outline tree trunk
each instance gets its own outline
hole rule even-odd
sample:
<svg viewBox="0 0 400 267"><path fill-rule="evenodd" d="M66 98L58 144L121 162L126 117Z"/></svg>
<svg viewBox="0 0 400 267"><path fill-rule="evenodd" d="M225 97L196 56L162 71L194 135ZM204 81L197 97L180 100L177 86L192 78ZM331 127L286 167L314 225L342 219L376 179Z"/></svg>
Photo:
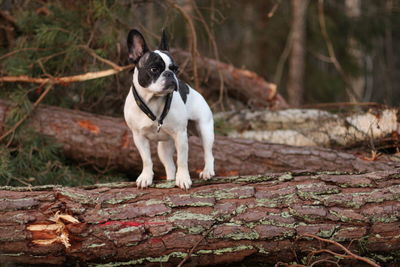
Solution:
<svg viewBox="0 0 400 267"><path fill-rule="evenodd" d="M350 83L353 93L349 92L348 94L351 102L359 102L363 101L364 95L365 83L365 79L364 75L357 75L357 76L349 78ZM358 41L351 35L348 40L348 50L351 55L356 63L358 68L361 70L363 70L364 60L365 56L361 49ZM347 16L350 20L356 20L360 17L361 13L361 0L345 0L345 12ZM360 71L361 74L364 74L364 72Z"/></svg>
<svg viewBox="0 0 400 267"><path fill-rule="evenodd" d="M63 145L64 152L68 157L80 162L86 162L104 168L114 168L139 174L142 167L142 162L134 144L131 133L123 119L97 115L79 111L47 106L39 106L33 113L27 124L39 133L53 137L58 142ZM333 171L339 170L346 171L361 171L384 170L390 168L395 163L375 162L365 161L351 154L317 147L295 147L283 145L266 143L236 138L230 138L217 136L213 149L217 174L224 175L228 173L242 175L281 171L300 170L298 169ZM202 148L199 138L192 135L189 139L189 165L191 173L194 178L204 165ZM164 169L156 154L156 147L152 146L152 152L155 174L165 176ZM0 100L0 130L4 122L7 111L10 107L5 101Z"/></svg>
<svg viewBox="0 0 400 267"><path fill-rule="evenodd" d="M394 0L385 0L385 12L386 16L385 21L385 35L384 39L385 55L385 60L386 64L385 69L386 76L384 79L386 86L384 101L384 103L395 106L399 95L398 90L396 96L396 88L398 83L396 81L398 78L396 66L396 60L394 44L392 19L394 7ZM373 76L369 72L368 75Z"/></svg>
<svg viewBox="0 0 400 267"><path fill-rule="evenodd" d="M308 173L300 172L257 176L216 178L208 181L196 181L192 189L185 191L175 188L172 182L158 182L153 188L138 190L133 183L105 184L79 188L51 186L21 188L5 187L0 188L0 263L50 264L83 263L88 264L109 263L118 266L124 265L175 266L193 249L193 253L186 266L218 264L240 261L257 261L267 264L298 261L312 251L323 249L340 252L337 247L308 238L301 238L305 234L311 234L339 242L357 254L363 254L380 261L398 262L400 246L400 224L398 219L400 215L400 178L398 170L359 174L329 173Z"/></svg>
<svg viewBox="0 0 400 267"><path fill-rule="evenodd" d="M305 65L305 39L306 17L306 12L309 0L297 1L299 0L291 0L292 12L291 33L292 43L290 56L289 61L289 69L287 86L288 98L289 103L294 106L300 106L303 102L303 98L304 90L303 85Z"/></svg>
<svg viewBox="0 0 400 267"><path fill-rule="evenodd" d="M263 107L283 108L288 106L284 99L278 92L275 84L266 82L262 77L255 73L247 70L235 68L234 66L210 58L202 57L197 57L197 65L199 69L199 76L201 80L207 83L207 88L215 94L214 91L219 90L219 84L220 82L219 71L222 75L224 84L229 96L239 100L248 105ZM191 65L187 63L191 60L191 53L177 49L172 49L172 53L177 62L179 62L183 67ZM191 73L191 69L185 69L184 73L187 75Z"/></svg>
<svg viewBox="0 0 400 267"><path fill-rule="evenodd" d="M256 111L246 110L218 113L215 116L216 120L223 121L228 128L233 130L228 132L228 136L233 137L237 137L261 141L265 141L282 144L301 146L321 146L325 147L338 146L350 146L362 142L367 144L394 133L400 125L398 122L399 118L397 109L370 109L366 112L359 112L351 114L343 114L331 113L326 111L313 109L287 109L276 111L264 110Z"/></svg>

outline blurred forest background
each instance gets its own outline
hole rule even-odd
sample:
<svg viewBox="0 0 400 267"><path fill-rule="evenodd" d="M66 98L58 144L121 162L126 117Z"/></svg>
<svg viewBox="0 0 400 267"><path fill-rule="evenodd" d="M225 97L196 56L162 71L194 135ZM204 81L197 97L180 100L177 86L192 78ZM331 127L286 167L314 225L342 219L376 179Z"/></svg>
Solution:
<svg viewBox="0 0 400 267"><path fill-rule="evenodd" d="M163 28L167 29L171 37L171 47L218 60L256 73L269 82L276 84L279 94L293 107L335 102L376 102L390 106L397 106L400 102L400 52L398 45L400 38L400 0L254 0L250 1L210 0L147 1L143 0L118 1L106 0L70 1L16 0L0 0L0 76L61 77L98 71L110 68L108 60L120 66L127 65L126 35L131 28L138 28L143 32L151 48L156 48ZM108 181L125 180L133 177L113 171L97 169L84 162L72 162L61 154L60 145L50 138L34 134L29 128L23 126L0 141L0 185L33 185L51 183L77 185ZM122 118L122 110L131 80L129 70L108 77L77 83L55 84L40 103ZM33 104L46 90L43 85L30 83L8 83L1 83L0 99L11 101L15 106L6 118L6 129L10 128L33 109ZM221 100L221 96L206 93L211 86L219 87L204 80L194 81L195 75L185 74L185 78L194 86L197 82L215 112L253 106L246 102Z"/></svg>

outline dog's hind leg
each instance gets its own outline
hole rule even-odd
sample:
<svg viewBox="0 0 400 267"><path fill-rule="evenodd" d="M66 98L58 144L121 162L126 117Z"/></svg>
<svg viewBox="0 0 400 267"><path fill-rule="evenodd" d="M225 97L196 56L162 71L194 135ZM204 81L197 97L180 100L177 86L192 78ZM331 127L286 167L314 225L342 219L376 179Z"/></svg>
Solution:
<svg viewBox="0 0 400 267"><path fill-rule="evenodd" d="M158 142L158 148L157 146L158 154L158 155L161 161L165 168L167 179L168 180L175 180L176 170L175 164L173 159L173 155L175 151L175 145L173 140L171 139L172 140Z"/></svg>
<svg viewBox="0 0 400 267"><path fill-rule="evenodd" d="M196 125L202 141L204 156L205 165L203 171L199 174L200 178L207 179L211 178L215 175L214 168L214 158L212 153L212 149L214 140L214 128L212 116L209 117L211 118L200 120L196 123Z"/></svg>

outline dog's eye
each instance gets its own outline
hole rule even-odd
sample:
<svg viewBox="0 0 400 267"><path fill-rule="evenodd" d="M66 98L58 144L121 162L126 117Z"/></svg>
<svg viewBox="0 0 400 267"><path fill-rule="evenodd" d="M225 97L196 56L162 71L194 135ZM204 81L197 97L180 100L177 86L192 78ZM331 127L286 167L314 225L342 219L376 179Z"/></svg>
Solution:
<svg viewBox="0 0 400 267"><path fill-rule="evenodd" d="M149 70L153 73L155 73L159 70L158 69L154 67Z"/></svg>
<svg viewBox="0 0 400 267"><path fill-rule="evenodd" d="M175 73L177 73L179 69L179 67L177 66L171 66L170 69L172 71Z"/></svg>

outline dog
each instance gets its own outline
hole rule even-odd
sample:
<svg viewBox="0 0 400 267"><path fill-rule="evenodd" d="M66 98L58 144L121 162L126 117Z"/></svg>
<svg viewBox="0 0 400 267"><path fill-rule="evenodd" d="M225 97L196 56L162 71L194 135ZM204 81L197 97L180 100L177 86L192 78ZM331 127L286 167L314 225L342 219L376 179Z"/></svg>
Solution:
<svg viewBox="0 0 400 267"><path fill-rule="evenodd" d="M205 165L199 176L204 179L208 179L214 176L214 159L212 151L214 140L214 123L211 109L201 94L182 81L177 78L178 66L169 53L168 36L164 30L158 50L150 51L143 36L137 29L132 29L128 34L127 41L129 56L129 62L135 64L132 84L124 105L124 116L127 124L133 134L133 139L142 159L143 169L136 182L138 188L146 188L152 184L154 175L150 147L150 141L158 141L157 149L159 157L165 168L167 180L172 180L176 178L176 185L185 190L189 189L192 184L188 168L188 141L187 126L189 120L194 121L202 143ZM175 166L173 156L176 148L177 154L177 170Z"/></svg>

